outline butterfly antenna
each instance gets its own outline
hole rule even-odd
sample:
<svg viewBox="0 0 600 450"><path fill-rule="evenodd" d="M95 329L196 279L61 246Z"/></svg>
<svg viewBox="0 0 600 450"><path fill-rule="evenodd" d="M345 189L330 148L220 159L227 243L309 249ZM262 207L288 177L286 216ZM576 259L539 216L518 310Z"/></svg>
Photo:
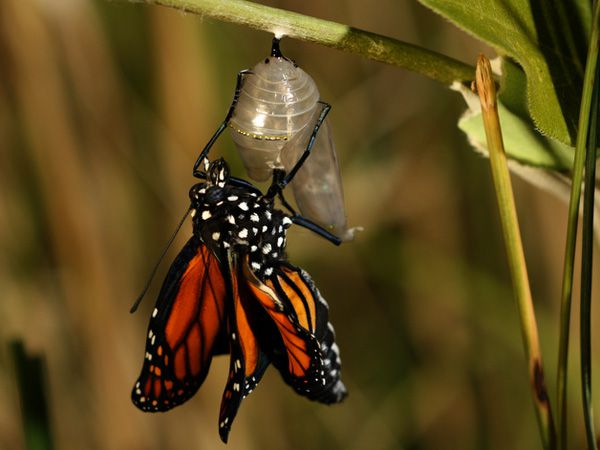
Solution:
<svg viewBox="0 0 600 450"><path fill-rule="evenodd" d="M150 274L149 278L144 287L140 295L138 296L133 305L130 309L130 313L134 313L138 308L142 300L146 294L157 271L159 266L164 258L168 250L173 242L175 238L190 212L192 208L191 205L185 213L176 228L174 232L170 238L167 244Z"/></svg>

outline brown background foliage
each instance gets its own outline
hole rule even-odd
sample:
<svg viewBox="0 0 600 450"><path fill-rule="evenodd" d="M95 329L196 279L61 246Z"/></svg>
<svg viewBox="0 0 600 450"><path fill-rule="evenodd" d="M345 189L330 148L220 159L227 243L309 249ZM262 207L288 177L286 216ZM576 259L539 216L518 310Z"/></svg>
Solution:
<svg viewBox="0 0 600 450"><path fill-rule="evenodd" d="M42 354L47 362L47 383L54 438L59 449L222 449L217 433L218 407L227 372L227 358L217 358L202 389L191 401L167 414L143 414L132 406L128 395L142 362L145 331L152 303L168 264L164 264L147 300L136 316L127 312L186 205L193 160L223 117L230 102L236 73L263 58L270 46L270 35L158 7L87 0L2 0L0 8L0 345L0 449L23 449L18 394L5 343L19 337L31 352ZM344 364L343 373L351 394L343 405L327 407L298 398L271 369L258 390L244 402L232 432L229 449L441 449L536 448L539 444L518 328L486 160L472 153L455 123L464 106L461 99L443 86L415 74L314 45L284 39L283 50L315 78L323 98L333 105L331 120L342 165L350 224L366 227L355 242L336 248L303 229L290 232L289 253L292 261L310 271L330 305ZM268 4L348 24L419 44L473 64L480 51L494 53L411 0L367 2L359 0L308 1L270 0ZM550 386L554 378L558 299L566 207L557 200L515 179L523 232L539 318ZM242 170L228 135L216 146L240 175ZM170 254L171 259L190 233L186 224ZM573 374L573 396L578 404L578 388Z"/></svg>

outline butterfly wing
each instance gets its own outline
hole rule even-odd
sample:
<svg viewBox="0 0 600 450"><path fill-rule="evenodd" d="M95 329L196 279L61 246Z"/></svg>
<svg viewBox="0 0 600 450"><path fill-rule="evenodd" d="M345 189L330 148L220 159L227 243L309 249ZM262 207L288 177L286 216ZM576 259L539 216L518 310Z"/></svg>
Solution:
<svg viewBox="0 0 600 450"><path fill-rule="evenodd" d="M228 254L227 287L231 294L228 298L231 302L228 306L228 329L230 348L230 365L228 379L222 399L219 418L219 433L223 442L227 442L229 432L242 400L252 392L262 377L270 361L262 350L255 334L256 326L256 305L252 304L251 299L240 280L238 260L234 255Z"/></svg>
<svg viewBox="0 0 600 450"><path fill-rule="evenodd" d="M149 324L145 357L141 373L132 391L132 401L139 408L145 411L166 411L188 400L198 389L206 377L213 354L222 344L224 329L226 287L218 260L197 237L192 237L186 244L173 263L165 279Z"/></svg>
<svg viewBox="0 0 600 450"><path fill-rule="evenodd" d="M328 307L309 275L303 270L281 261L274 269L273 275L263 282L256 277L246 266L244 273L248 288L270 318L275 327L277 336L269 342L262 341L262 345L286 382L295 389L297 393L313 400L328 404L342 401L347 393L346 389L340 378L341 363L337 346L334 341L333 327L328 321Z"/></svg>

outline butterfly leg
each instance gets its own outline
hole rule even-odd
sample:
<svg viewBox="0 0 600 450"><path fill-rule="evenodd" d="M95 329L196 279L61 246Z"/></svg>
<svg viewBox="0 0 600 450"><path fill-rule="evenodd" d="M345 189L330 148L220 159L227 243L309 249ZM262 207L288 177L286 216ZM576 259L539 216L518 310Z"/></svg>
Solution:
<svg viewBox="0 0 600 450"><path fill-rule="evenodd" d="M325 119L331 109L331 105L325 102L319 101L318 103L322 105L322 109L309 140L306 148L294 166L281 181L281 188L285 187L286 185L290 183L296 174L299 169L301 168L305 161L309 156L315 143L317 134Z"/></svg>
<svg viewBox="0 0 600 450"><path fill-rule="evenodd" d="M193 168L193 176L197 178L205 179L206 177L204 173L199 168L212 147L216 141L228 125L233 115L239 99L245 76L249 75L253 73L251 70L243 70L238 73L237 78L235 91L233 99L226 116L224 120L201 152L196 161Z"/></svg>
<svg viewBox="0 0 600 450"><path fill-rule="evenodd" d="M307 219L300 215L296 214L290 218L294 224L301 226L311 231L333 243L335 245L340 245L342 242L342 240L319 225Z"/></svg>
<svg viewBox="0 0 600 450"><path fill-rule="evenodd" d="M273 179L270 187L265 197L270 198L278 197L281 203L291 214L291 218L292 222L310 230L333 243L335 245L341 245L342 240L324 228L312 221L298 214L285 198L283 192L283 188L285 187L284 180L288 177L283 169L273 169Z"/></svg>
<svg viewBox="0 0 600 450"><path fill-rule="evenodd" d="M278 197L282 205L294 216L298 215L294 208L288 203L283 194L283 190L285 186L283 182L286 176L286 172L282 169L274 169L273 172L271 185L268 190L265 196L267 198L273 199L276 197Z"/></svg>
<svg viewBox="0 0 600 450"><path fill-rule="evenodd" d="M233 186L244 188L245 188L258 194L261 195L261 193L259 189L250 182L241 178L235 177L230 176L228 180L229 184Z"/></svg>

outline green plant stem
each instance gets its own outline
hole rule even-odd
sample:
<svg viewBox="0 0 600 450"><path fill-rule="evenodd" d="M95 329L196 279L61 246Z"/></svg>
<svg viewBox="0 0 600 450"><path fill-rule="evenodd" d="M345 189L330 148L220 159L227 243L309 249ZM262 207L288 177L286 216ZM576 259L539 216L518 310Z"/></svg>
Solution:
<svg viewBox="0 0 600 450"><path fill-rule="evenodd" d="M366 57L370 59L404 68L418 73L448 85L456 81L471 81L474 68L464 63L441 54L385 36L354 28L347 25L312 17L243 0L133 0L145 3L161 5L227 22L235 23L279 35L284 35L300 40L316 43Z"/></svg>
<svg viewBox="0 0 600 450"><path fill-rule="evenodd" d="M596 78L592 96L592 108L589 121L589 136L587 142L587 148L585 166L584 197L584 206L582 228L582 250L580 327L581 363L581 375L584 418L589 449L597 449L594 427L592 397L591 342L591 304L594 232L593 228L594 216L596 161L596 130L598 107L598 95L599 87L598 78ZM596 67L596 77L598 77L598 67Z"/></svg>
<svg viewBox="0 0 600 450"><path fill-rule="evenodd" d="M567 450L567 381L569 337L575 249L581 191L588 134L593 88L595 80L598 55L598 42L600 30L600 9L599 2L596 2L593 18L592 32L585 70L583 90L580 109L571 188L567 225L567 233L562 282L558 362L557 385L558 429L560 450Z"/></svg>
<svg viewBox="0 0 600 450"><path fill-rule="evenodd" d="M28 355L21 340L14 340L9 345L9 350L14 366L21 406L21 411L25 444L28 450L50 450L54 448L49 418L45 379L45 363L42 357Z"/></svg>
<svg viewBox="0 0 600 450"><path fill-rule="evenodd" d="M483 54L478 59L476 75L476 88L481 102L484 125L489 152L491 169L496 193L508 262L515 293L526 356L528 361L529 376L543 445L545 449L556 449L556 437L549 399L544 378L537 326L516 210L513 193L497 110L496 91L489 60Z"/></svg>

